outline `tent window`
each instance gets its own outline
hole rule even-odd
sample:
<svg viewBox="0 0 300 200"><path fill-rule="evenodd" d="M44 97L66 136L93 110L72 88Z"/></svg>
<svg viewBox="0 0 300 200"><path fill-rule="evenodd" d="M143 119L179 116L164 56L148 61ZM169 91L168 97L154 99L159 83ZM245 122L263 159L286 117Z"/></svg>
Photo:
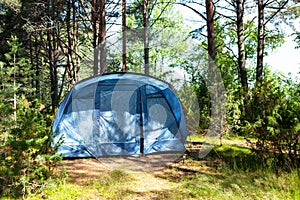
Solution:
<svg viewBox="0 0 300 200"><path fill-rule="evenodd" d="M156 88L151 86L147 86L147 92L149 92L147 95L147 108L149 115L148 120L150 127L149 125L148 131L154 131L161 130L167 128L175 135L176 135L178 131L178 127L176 121L176 120L170 107L168 103L161 93L162 92L156 89Z"/></svg>

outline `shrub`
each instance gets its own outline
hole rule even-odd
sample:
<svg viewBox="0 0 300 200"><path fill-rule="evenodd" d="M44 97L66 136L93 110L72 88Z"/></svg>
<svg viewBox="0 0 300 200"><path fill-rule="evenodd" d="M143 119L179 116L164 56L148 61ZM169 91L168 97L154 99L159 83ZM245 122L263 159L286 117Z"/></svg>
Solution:
<svg viewBox="0 0 300 200"><path fill-rule="evenodd" d="M300 125L299 121L300 117L300 105L299 86L290 82L285 82L280 78L273 75L269 75L264 78L259 86L257 86L251 90L251 95L252 97L247 108L247 114L244 129L247 133L249 137L257 138L256 142L252 143L255 151L262 159L265 164L276 168L277 169L287 169L299 166L298 158L299 160L300 142Z"/></svg>
<svg viewBox="0 0 300 200"><path fill-rule="evenodd" d="M17 121L7 124L0 120L0 195L16 197L23 196L30 193L39 191L46 184L49 177L53 174L53 170L56 163L60 158L56 156L50 144L52 139L50 127L52 119L51 115L43 114L42 111L43 105L37 101L29 103L24 96L18 102L18 106L16 111L17 117ZM3 109L11 106L10 104L1 102L1 115L13 122L12 109Z"/></svg>

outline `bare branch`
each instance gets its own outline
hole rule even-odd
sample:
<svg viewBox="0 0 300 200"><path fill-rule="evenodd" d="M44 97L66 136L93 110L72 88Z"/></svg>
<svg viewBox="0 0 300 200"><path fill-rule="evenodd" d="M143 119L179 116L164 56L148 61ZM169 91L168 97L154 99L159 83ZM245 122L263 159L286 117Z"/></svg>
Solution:
<svg viewBox="0 0 300 200"><path fill-rule="evenodd" d="M224 1L227 2L227 3L235 8L236 8L236 5L232 2L234 1L230 1L226 0Z"/></svg>
<svg viewBox="0 0 300 200"><path fill-rule="evenodd" d="M286 6L289 0L286 0L278 9L274 14L273 12L273 14L270 18L269 16L269 20L268 18L264 24L265 25L277 15L285 6L285 4Z"/></svg>
<svg viewBox="0 0 300 200"><path fill-rule="evenodd" d="M238 59L237 55L235 55L234 51L226 45L224 45L225 48L231 52L234 57L234 58ZM234 64L237 64L236 60L232 60L236 63Z"/></svg>
<svg viewBox="0 0 300 200"><path fill-rule="evenodd" d="M150 26L151 27L159 20L164 12L170 4L170 2L167 2L165 6L162 10L159 15Z"/></svg>
<svg viewBox="0 0 300 200"><path fill-rule="evenodd" d="M207 20L205 16L197 10L194 8L186 4L182 3L174 3L180 5L181 5L190 9L200 16L200 17L206 21Z"/></svg>
<svg viewBox="0 0 300 200"><path fill-rule="evenodd" d="M251 19L253 20L251 20L249 25L244 27L246 31L249 27L254 21L257 17L258 16L256 16Z"/></svg>
<svg viewBox="0 0 300 200"><path fill-rule="evenodd" d="M271 4L275 2L275 0L269 0L262 5L265 7L266 7Z"/></svg>
<svg viewBox="0 0 300 200"><path fill-rule="evenodd" d="M237 17L233 16L228 16L223 14L219 12L216 12L217 14L221 16L230 20L235 21L235 18Z"/></svg>
<svg viewBox="0 0 300 200"><path fill-rule="evenodd" d="M236 11L236 10L228 8L229 7L222 6L218 6L218 8L224 9L235 13Z"/></svg>

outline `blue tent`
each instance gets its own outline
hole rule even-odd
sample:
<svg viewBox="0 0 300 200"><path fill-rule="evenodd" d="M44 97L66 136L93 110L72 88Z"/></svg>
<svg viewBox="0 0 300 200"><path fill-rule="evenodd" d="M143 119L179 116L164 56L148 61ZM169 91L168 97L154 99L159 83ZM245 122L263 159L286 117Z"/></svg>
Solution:
<svg viewBox="0 0 300 200"><path fill-rule="evenodd" d="M158 153L170 153L174 152L178 153L186 151L184 145L187 135L184 116L180 102L168 84L157 79L144 75L129 73L114 73L90 78L77 83L70 91L62 102L58 110L52 129L55 135L54 140L54 144L59 142L62 137L63 142L58 150L58 154L62 154L65 157L96 157L128 155L134 155Z"/></svg>

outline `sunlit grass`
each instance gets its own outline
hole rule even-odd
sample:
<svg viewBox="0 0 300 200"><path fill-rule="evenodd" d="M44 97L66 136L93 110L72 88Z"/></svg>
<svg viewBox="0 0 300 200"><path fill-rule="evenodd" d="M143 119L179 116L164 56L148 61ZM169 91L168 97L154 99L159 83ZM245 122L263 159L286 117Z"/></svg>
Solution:
<svg viewBox="0 0 300 200"><path fill-rule="evenodd" d="M254 153L248 148L244 146L233 145L223 144L225 145L215 147L208 156L203 159L198 158L196 153L189 155L185 162L181 162L165 168L157 172L132 172L119 170L105 171L101 172L91 180L87 180L79 184L66 178L59 180L60 182L49 183L44 189L42 194L28 196L28 199L132 199L229 199L300 199L300 180L299 175L300 171L296 169L290 172L275 172L260 165Z"/></svg>
<svg viewBox="0 0 300 200"><path fill-rule="evenodd" d="M300 199L299 186L299 179L297 173L285 174L286 173L277 176L272 173L254 172L249 173L239 172L230 172L220 175L204 174L198 173L189 179L184 177L181 181L180 192L185 194L185 198L190 199L260 199Z"/></svg>
<svg viewBox="0 0 300 200"><path fill-rule="evenodd" d="M104 178L100 178L96 179L87 185L81 186L69 182L54 186L49 186L45 190L43 194L36 196L31 196L27 199L55 199L59 200L72 199L225 199L300 199L300 180L297 172L285 173L278 175L268 172L254 172L246 173L242 171L231 172L231 171L218 174L197 173L193 174L186 174L182 175L180 169L172 168L162 176L156 178L159 179L165 179L171 183L175 182L176 187L171 190L150 190L143 192L136 192L137 188L133 188L132 181L135 179L132 177L128 180L121 180L113 174L106 174ZM121 173L128 178L129 174Z"/></svg>
<svg viewBox="0 0 300 200"><path fill-rule="evenodd" d="M45 199L43 198L59 200L72 199L117 199L122 196L122 189L125 189L124 185L126 182L130 182L130 178L128 174L119 170L114 170L106 173L102 173L100 174L92 180L80 183L80 184L70 181L64 181L59 183L55 182L51 182L47 185L42 193L38 195L29 195L27 199Z"/></svg>

